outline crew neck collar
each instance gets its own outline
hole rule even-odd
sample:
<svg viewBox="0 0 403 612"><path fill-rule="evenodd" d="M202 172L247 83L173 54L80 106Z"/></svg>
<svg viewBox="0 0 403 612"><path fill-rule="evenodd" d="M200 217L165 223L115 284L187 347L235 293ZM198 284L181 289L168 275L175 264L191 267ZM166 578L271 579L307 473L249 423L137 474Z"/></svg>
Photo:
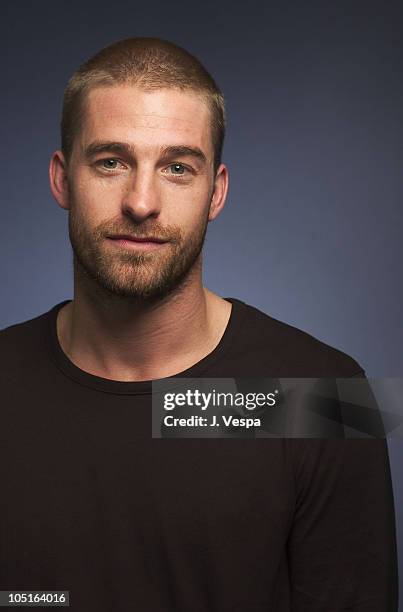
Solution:
<svg viewBox="0 0 403 612"><path fill-rule="evenodd" d="M47 314L47 327L46 332L48 344L53 362L67 377L84 386L103 392L122 395L150 394L153 380L137 381L122 381L107 379L88 373L77 366L70 360L61 347L57 334L57 316L60 309L73 300L64 300L53 307ZM239 330L246 312L247 305L242 301L236 298L223 298L232 304L230 316L225 330L217 346L207 355L195 364L181 372L167 378L167 379L178 378L199 377L204 374L208 375L209 368L223 357L231 345Z"/></svg>

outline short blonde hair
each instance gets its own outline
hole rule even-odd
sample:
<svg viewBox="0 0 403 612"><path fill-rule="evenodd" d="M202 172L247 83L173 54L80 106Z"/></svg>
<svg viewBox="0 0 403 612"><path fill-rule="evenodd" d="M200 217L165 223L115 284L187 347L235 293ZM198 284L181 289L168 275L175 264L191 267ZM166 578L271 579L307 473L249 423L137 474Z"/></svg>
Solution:
<svg viewBox="0 0 403 612"><path fill-rule="evenodd" d="M211 111L211 126L214 155L214 173L216 173L221 161L226 122L224 98L215 81L199 60L184 49L169 41L157 38L145 37L138 37L120 40L102 49L77 69L70 79L64 93L61 126L61 148L68 163L71 156L74 140L79 132L84 110L84 102L89 91L96 87L120 84L130 84L137 85L148 91L165 87L196 91L204 97Z"/></svg>

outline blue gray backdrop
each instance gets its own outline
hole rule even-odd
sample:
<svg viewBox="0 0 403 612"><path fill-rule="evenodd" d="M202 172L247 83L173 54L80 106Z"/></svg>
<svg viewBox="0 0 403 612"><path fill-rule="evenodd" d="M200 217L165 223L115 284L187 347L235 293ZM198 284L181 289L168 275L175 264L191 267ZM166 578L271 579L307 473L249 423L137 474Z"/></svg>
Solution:
<svg viewBox="0 0 403 612"><path fill-rule="evenodd" d="M227 100L228 130L223 159L230 171L230 190L225 211L209 227L205 249L204 284L221 295L237 297L282 320L303 329L355 357L371 377L403 377L403 285L402 274L403 250L402 160L403 146L403 4L395 3L342 1L217 3L199 2L79 2L6 3L1 10L1 222L0 259L1 273L0 328L36 316L72 294L72 268L66 214L53 202L48 185L48 159L59 144L59 120L63 88L74 69L95 51L117 39L136 35L164 37L180 44L200 58L222 87ZM403 569L403 440L391 439L389 443L394 487L401 565Z"/></svg>

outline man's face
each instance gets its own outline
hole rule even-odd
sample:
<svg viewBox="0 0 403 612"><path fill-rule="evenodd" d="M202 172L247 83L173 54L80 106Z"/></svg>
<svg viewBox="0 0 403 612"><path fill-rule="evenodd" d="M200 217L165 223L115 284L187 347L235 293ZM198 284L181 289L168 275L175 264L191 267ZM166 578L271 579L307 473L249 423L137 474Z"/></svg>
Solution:
<svg viewBox="0 0 403 612"><path fill-rule="evenodd" d="M199 260L209 219L210 203L214 189L213 156L209 110L206 103L194 93L165 89L148 92L134 86L114 86L94 89L88 94L82 128L76 138L68 169L69 205L69 232L77 266L106 290L116 295L144 300L166 295L184 281ZM118 240L118 235L135 238L153 237L164 241L159 243L146 243Z"/></svg>

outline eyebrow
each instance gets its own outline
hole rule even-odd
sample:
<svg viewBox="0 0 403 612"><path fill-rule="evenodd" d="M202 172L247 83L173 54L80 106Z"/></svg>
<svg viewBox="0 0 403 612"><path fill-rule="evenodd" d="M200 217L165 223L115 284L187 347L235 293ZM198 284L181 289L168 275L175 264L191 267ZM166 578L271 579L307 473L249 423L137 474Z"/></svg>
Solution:
<svg viewBox="0 0 403 612"><path fill-rule="evenodd" d="M123 142L109 141L95 141L82 148L84 155L87 159L91 158L100 153L110 152L120 154L125 154L134 157L135 149L132 145ZM206 156L199 147L192 147L185 145L172 145L161 148L160 155L164 159L170 157L176 157L191 156L205 164L208 162Z"/></svg>

